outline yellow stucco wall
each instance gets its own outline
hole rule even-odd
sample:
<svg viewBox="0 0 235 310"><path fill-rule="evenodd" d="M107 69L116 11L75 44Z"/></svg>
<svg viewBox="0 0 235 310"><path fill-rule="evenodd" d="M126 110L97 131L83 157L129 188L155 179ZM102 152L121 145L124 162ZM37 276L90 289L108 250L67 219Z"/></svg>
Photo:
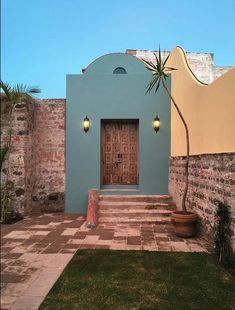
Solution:
<svg viewBox="0 0 235 310"><path fill-rule="evenodd" d="M189 127L191 144L190 147L190 154L220 153L225 152L231 152L235 151L235 67L216 80L212 83L208 85L201 83L193 74L188 65L184 50L177 46L171 53L168 61L168 65L178 69L172 72L172 93L184 116ZM178 156L185 155L186 146L185 145L185 133L181 122L173 106L172 105L171 144L171 156Z"/></svg>

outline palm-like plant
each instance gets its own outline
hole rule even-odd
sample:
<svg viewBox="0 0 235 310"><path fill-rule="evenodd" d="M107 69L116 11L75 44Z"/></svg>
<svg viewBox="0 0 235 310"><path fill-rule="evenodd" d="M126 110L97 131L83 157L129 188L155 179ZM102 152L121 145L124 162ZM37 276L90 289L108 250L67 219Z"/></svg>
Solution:
<svg viewBox="0 0 235 310"><path fill-rule="evenodd" d="M153 76L149 84L148 84L146 93L150 93L153 90L155 90L155 94L158 90L161 83L171 100L183 124L185 130L186 140L186 151L185 174L185 187L182 200L182 209L185 214L187 212L186 205L186 200L188 189L188 179L189 157L190 144L189 139L189 131L188 126L181 112L179 107L173 97L170 90L167 85L167 78L170 72L178 69L167 66L167 61L170 55L170 54L166 57L162 58L161 53L160 46L158 53L154 53L156 61L156 65L153 62L142 59L146 66L148 70L152 72Z"/></svg>
<svg viewBox="0 0 235 310"><path fill-rule="evenodd" d="M0 81L1 99L1 109L4 114L4 107L6 111L7 110L9 117L9 135L5 147L4 145L4 150L8 150L8 157L10 151L12 136L12 114L16 104L23 101L27 103L31 102L35 95L36 94L40 93L42 91L37 87L29 87L25 85L21 84L17 84L13 87L6 83L2 82L4 81ZM3 150L4 157L6 156L6 152L4 151Z"/></svg>
<svg viewBox="0 0 235 310"><path fill-rule="evenodd" d="M29 102L34 98L35 94L37 94L41 92L40 88L36 87L29 87L23 84L17 84L13 87L9 84L2 81L0 81L1 99L1 105L8 106L9 110L13 109L15 104L21 101L24 101Z"/></svg>

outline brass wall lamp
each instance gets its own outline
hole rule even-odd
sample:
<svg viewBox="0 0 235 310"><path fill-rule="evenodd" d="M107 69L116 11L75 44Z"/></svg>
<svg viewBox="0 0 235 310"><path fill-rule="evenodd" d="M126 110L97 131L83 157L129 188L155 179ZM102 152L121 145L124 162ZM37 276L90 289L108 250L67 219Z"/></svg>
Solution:
<svg viewBox="0 0 235 310"><path fill-rule="evenodd" d="M90 124L90 121L88 117L86 116L83 120L83 128L86 134L89 130Z"/></svg>
<svg viewBox="0 0 235 310"><path fill-rule="evenodd" d="M160 119L158 115L156 115L153 121L153 127L156 133L159 131L160 127Z"/></svg>

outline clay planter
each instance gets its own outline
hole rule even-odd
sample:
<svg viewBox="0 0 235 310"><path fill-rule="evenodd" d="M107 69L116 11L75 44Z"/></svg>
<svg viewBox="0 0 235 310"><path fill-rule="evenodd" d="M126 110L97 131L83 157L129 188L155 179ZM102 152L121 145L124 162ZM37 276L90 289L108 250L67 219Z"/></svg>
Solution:
<svg viewBox="0 0 235 310"><path fill-rule="evenodd" d="M196 213L190 212L186 212L186 213L182 211L173 211L171 215L171 220L173 225L174 231L177 236L185 238L189 238L195 236L197 232L198 215Z"/></svg>

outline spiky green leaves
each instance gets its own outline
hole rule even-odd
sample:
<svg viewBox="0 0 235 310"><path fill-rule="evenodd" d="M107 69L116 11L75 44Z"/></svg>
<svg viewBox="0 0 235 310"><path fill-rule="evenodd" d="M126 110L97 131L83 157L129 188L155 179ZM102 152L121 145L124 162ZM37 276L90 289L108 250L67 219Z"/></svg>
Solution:
<svg viewBox="0 0 235 310"><path fill-rule="evenodd" d="M23 100L29 100L33 98L35 94L37 94L41 92L40 88L36 87L29 87L25 85L21 84L17 84L14 86L13 87L9 85L9 84L2 81L0 81L0 85L1 93L9 103L15 104L17 102Z"/></svg>
<svg viewBox="0 0 235 310"><path fill-rule="evenodd" d="M153 63L153 62L142 59L146 66L146 68L152 72L153 76L150 82L147 86L147 90L146 93L150 93L155 87L155 93L157 92L162 81L162 79L167 80L167 77L171 71L176 70L178 70L176 68L168 67L166 65L170 54L166 57L162 58L160 47L158 53L154 52L155 60L156 60L156 64Z"/></svg>

